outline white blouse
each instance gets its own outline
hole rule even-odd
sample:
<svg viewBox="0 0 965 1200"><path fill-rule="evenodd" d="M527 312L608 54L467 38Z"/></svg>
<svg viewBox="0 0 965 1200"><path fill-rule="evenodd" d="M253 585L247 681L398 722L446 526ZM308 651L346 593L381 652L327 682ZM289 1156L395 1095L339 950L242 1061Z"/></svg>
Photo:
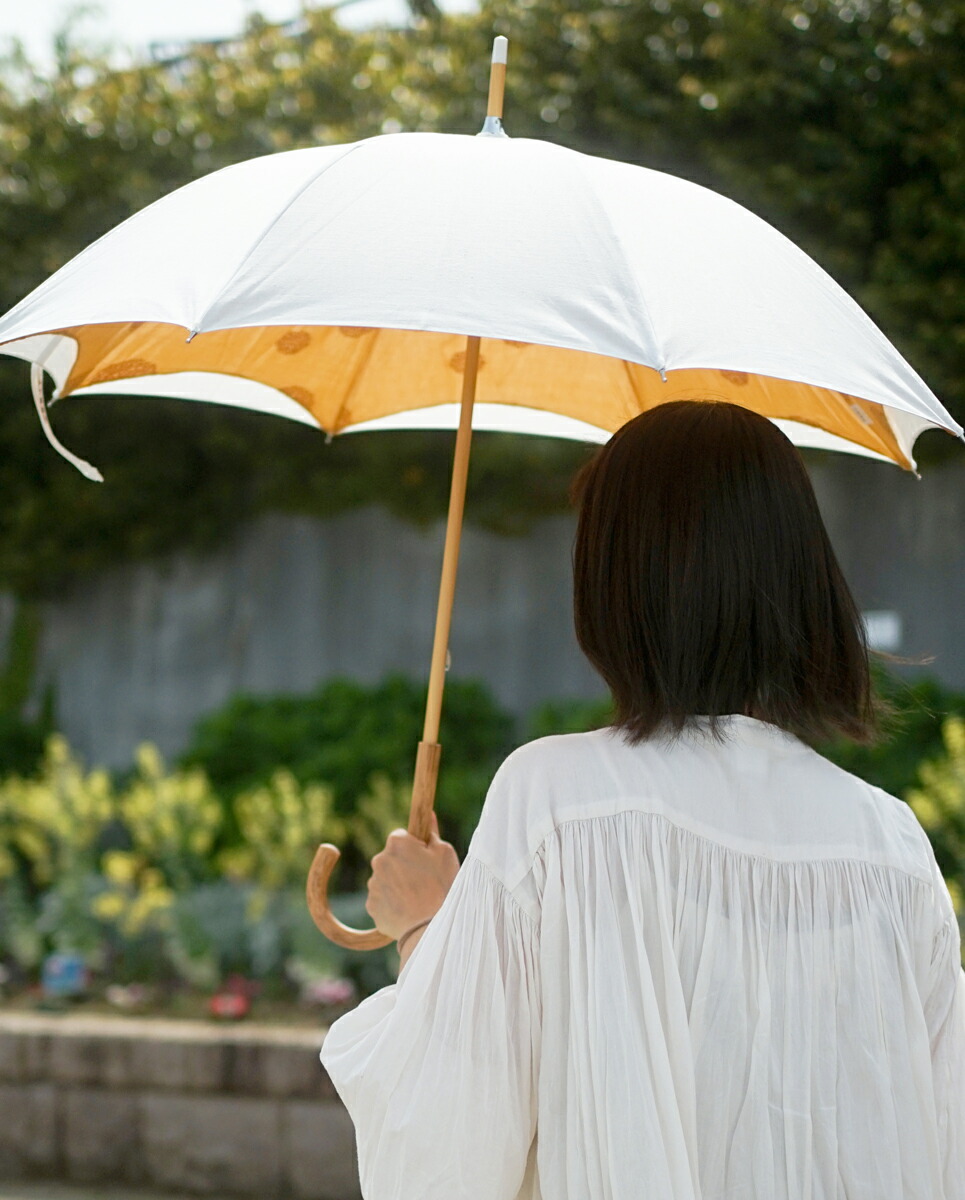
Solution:
<svg viewBox="0 0 965 1200"><path fill-rule="evenodd" d="M513 752L496 774L469 852L450 893L398 978L331 1026L320 1056L356 1126L362 1194L369 1200L961 1200L965 1197L965 985L957 921L927 838L908 806L839 769L789 734L750 717L731 716L723 745L709 737L702 718L678 740L652 739L633 747L613 731L545 738Z"/></svg>

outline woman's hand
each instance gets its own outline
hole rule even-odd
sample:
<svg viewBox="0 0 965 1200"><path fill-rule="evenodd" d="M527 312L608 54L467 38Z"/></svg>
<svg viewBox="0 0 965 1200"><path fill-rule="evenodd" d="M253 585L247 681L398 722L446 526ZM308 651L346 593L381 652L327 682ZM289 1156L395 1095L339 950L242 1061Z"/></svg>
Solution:
<svg viewBox="0 0 965 1200"><path fill-rule="evenodd" d="M372 874L369 881L366 909L381 932L396 939L420 922L433 917L441 906L459 869L459 861L452 845L440 839L437 818L433 812L430 839L428 844L398 828L389 834L385 849L372 859Z"/></svg>

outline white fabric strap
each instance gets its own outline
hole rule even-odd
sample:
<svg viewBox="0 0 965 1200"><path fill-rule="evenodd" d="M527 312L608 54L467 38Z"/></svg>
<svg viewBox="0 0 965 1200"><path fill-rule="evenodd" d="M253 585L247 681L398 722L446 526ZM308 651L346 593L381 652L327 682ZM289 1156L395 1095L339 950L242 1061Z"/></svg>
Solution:
<svg viewBox="0 0 965 1200"><path fill-rule="evenodd" d="M33 362L31 366L31 384L34 401L43 430L51 446L65 459L77 468L87 479L97 482L103 482L103 477L97 468L70 452L58 439L53 431L48 415L44 392L44 371L41 363Z"/></svg>

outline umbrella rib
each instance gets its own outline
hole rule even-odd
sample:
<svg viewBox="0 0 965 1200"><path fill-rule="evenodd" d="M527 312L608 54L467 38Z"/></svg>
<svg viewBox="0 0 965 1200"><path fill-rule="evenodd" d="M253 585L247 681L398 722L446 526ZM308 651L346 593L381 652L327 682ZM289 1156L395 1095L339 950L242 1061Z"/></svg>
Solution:
<svg viewBox="0 0 965 1200"><path fill-rule="evenodd" d="M640 364L654 366L664 378L667 366L664 354L648 304L634 272L628 270L625 273L631 282L658 360L655 364ZM593 180L583 167L582 155L576 167L589 190L597 200L600 210L606 218L607 227L618 250L617 261L626 262L626 255L621 237L615 228L603 203L600 198L600 194Z"/></svg>
<svg viewBox="0 0 965 1200"><path fill-rule="evenodd" d="M354 152L362 148L365 142L356 142L347 148L346 152L314 173L291 195L254 240L216 294L210 299L190 331L192 335L201 332L205 317L218 302L239 274L247 262L294 203L325 174L344 161Z"/></svg>
<svg viewBox="0 0 965 1200"><path fill-rule="evenodd" d="M373 336L369 338L363 354L353 373L334 418L329 433L334 435L340 432L339 423L357 389L362 375L372 358L381 330L375 330Z"/></svg>
<svg viewBox="0 0 965 1200"><path fill-rule="evenodd" d="M625 373L630 386L631 392L639 407L642 413L646 406L645 395L640 391L633 373L632 367L641 364L631 364L627 359L622 360Z"/></svg>

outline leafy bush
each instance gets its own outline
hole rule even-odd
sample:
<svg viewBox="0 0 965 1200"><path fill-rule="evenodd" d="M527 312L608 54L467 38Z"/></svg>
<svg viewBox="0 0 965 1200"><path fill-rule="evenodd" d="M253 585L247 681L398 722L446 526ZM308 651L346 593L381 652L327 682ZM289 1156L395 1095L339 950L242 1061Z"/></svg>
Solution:
<svg viewBox="0 0 965 1200"><path fill-rule="evenodd" d="M182 764L203 767L215 787L229 800L244 790L267 784L276 770L285 768L300 785L323 782L332 789L335 815L345 817L355 812L360 797L372 796L378 777L397 789L411 785L416 747L421 735L426 688L404 677L395 674L372 688L343 679L329 681L307 696L239 696L201 722ZM483 683L453 680L447 684L440 736L444 749L436 804L444 834L463 852L476 824L488 784L499 762L513 747L513 718L497 705ZM404 824L407 802L395 804Z"/></svg>
<svg viewBox="0 0 965 1200"><path fill-rule="evenodd" d="M223 830L223 807L204 772L196 767L168 772L154 747L140 747L134 773L119 787L104 770L84 771L61 736L50 738L39 773L32 779L11 777L0 783L0 956L28 977L51 950L82 953L92 967L115 982L178 982L212 989L232 973L272 978L277 985L339 969L362 986L380 986L390 978L387 955L379 955L367 966L326 943L308 918L304 895L305 874L319 840L383 839L396 815L384 788L362 799L361 812L344 821L332 816L332 791L321 784L299 785L289 773L277 771L268 784L240 792L233 800L235 824L243 840L214 851ZM357 899L333 901L333 907L358 909Z"/></svg>
<svg viewBox="0 0 965 1200"><path fill-rule="evenodd" d="M525 734L524 740L528 741L551 735L583 732L604 727L612 722L612 703L607 699L589 701L579 700L550 701L539 707L530 714L524 726Z"/></svg>
<svg viewBox="0 0 965 1200"><path fill-rule="evenodd" d="M938 864L944 876L960 919L965 919L965 718L951 716L942 725L943 753L937 757L920 764L917 785L908 792L906 797L932 842Z"/></svg>
<svg viewBox="0 0 965 1200"><path fill-rule="evenodd" d="M372 689L337 680L307 697L239 698L205 721L181 767L168 772L154 747L140 747L132 773L119 782L103 770L84 771L61 736L50 737L37 775L0 781L0 957L29 977L51 950L78 951L101 975L119 983L152 981L211 989L233 974L258 977L276 993L336 976L351 979L362 996L391 980L394 959L387 950L370 955L343 951L319 935L304 900L305 874L318 842L333 841L346 851L347 865L337 882L351 892L331 897L333 910L349 924L368 926L361 883L390 829L405 824L411 792L411 768L422 719L423 688L395 676ZM879 687L895 709L891 738L872 750L840 745L825 749L840 764L908 800L927 831L960 914L965 886L965 698L926 679L908 685L883 675ZM447 750L440 785L443 831L464 852L493 772L512 745L512 722L479 684L450 684L442 735ZM601 727L611 718L609 702L568 700L541 705L524 724L525 739Z"/></svg>
<svg viewBox="0 0 965 1200"><path fill-rule="evenodd" d="M46 740L51 731L44 723L25 720L13 712L0 712L0 777L14 774L24 776L34 774L42 759Z"/></svg>
<svg viewBox="0 0 965 1200"><path fill-rule="evenodd" d="M876 690L893 712L883 721L883 735L879 745L864 748L842 740L820 748L825 755L840 766L895 796L902 797L917 784L920 762L941 755L944 751L942 728L944 719L950 715L965 715L965 694L947 688L934 678L923 676L909 682L878 666L875 670Z"/></svg>

